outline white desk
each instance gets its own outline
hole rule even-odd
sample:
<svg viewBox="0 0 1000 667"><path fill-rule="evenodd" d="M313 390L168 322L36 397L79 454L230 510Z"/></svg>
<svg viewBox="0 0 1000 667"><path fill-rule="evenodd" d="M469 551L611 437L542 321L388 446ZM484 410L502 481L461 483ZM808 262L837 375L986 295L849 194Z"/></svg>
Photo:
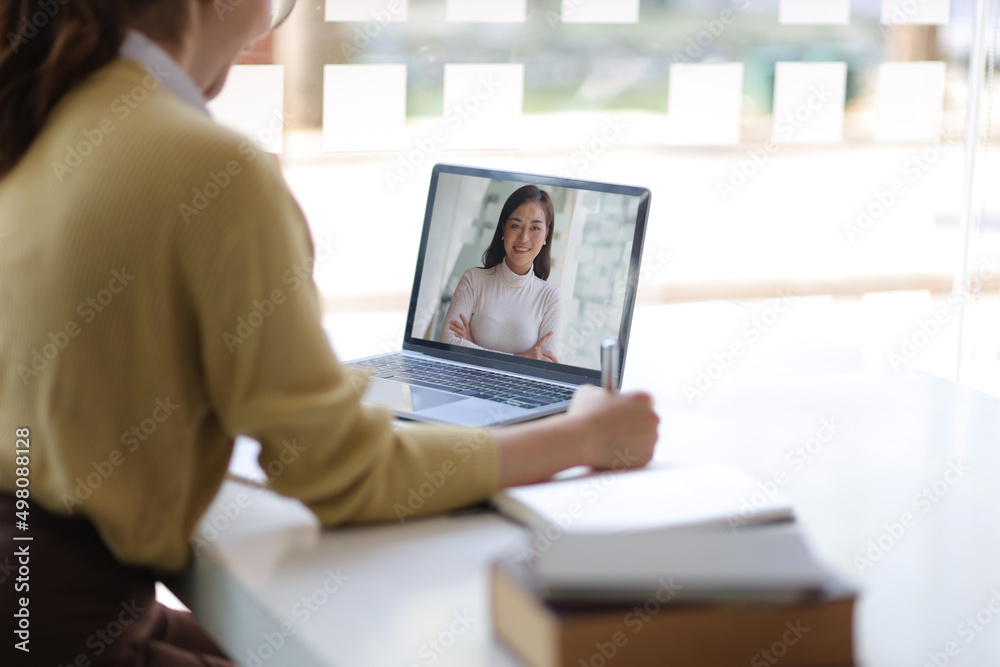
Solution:
<svg viewBox="0 0 1000 667"><path fill-rule="evenodd" d="M659 458L672 461L732 463L778 485L795 502L801 523L822 557L858 583L863 593L857 611L857 653L862 665L921 667L927 665L1000 665L1000 401L929 376L881 371L848 348L826 346L782 352L762 348L741 358L702 396L689 402L679 385L660 382L655 332L669 325L647 312L627 367L626 386L653 388L662 419ZM492 514L434 518L397 524L318 532L310 514L295 503L251 490L236 504L241 488L229 483L205 520L226 527L202 554L177 594L243 665L441 666L518 665L518 661L492 635L486 569L490 560L515 548L528 532ZM311 611L301 601L312 596L316 604ZM231 521L219 508L228 502Z"/></svg>

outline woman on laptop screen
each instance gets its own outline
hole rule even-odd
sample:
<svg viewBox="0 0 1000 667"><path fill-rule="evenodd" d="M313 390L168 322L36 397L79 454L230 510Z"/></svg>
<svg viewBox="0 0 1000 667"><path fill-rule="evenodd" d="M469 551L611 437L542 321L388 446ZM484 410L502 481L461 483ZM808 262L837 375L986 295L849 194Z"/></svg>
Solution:
<svg viewBox="0 0 1000 667"><path fill-rule="evenodd" d="M554 207L549 194L533 185L525 185L511 194L502 209L491 244L483 254L483 268L471 268L464 273L456 289L445 318L447 326L442 330L441 342L559 363L554 351L561 309L560 293L557 287L547 282L551 266L550 252L554 222Z"/></svg>

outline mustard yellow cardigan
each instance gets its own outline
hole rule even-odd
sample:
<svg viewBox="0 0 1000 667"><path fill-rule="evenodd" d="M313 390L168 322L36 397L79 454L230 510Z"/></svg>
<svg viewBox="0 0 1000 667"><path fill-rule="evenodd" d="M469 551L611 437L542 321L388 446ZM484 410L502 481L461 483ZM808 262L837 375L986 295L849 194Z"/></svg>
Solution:
<svg viewBox="0 0 1000 667"><path fill-rule="evenodd" d="M170 572L186 564L192 530L222 483L236 434L246 434L262 442L261 462L274 490L303 500L325 524L392 519L459 506L485 498L498 484L496 445L488 431L446 427L393 428L388 413L359 405L361 382L340 367L320 326L318 296L310 276L313 248L303 216L270 158L163 89L139 63L119 58L87 79L61 101L23 159L0 182L0 488L12 493L26 472L31 503L57 513L88 517L120 561ZM18 429L28 429L28 454L16 459ZM378 266L378 242L366 250Z"/></svg>

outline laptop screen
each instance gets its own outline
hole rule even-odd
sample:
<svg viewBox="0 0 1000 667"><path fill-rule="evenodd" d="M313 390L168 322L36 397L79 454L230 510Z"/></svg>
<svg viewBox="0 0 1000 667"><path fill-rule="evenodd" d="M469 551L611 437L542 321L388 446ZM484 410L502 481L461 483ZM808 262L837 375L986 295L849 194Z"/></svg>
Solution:
<svg viewBox="0 0 1000 667"><path fill-rule="evenodd" d="M627 346L650 196L644 188L451 165L436 165L433 171L403 347L447 358L557 379L586 381L600 378L600 342L608 337L618 337L624 354Z"/></svg>

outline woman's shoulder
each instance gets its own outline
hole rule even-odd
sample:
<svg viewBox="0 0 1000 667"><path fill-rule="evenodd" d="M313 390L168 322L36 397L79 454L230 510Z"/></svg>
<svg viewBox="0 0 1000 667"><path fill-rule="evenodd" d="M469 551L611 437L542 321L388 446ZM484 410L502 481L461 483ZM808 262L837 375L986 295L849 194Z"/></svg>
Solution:
<svg viewBox="0 0 1000 667"><path fill-rule="evenodd" d="M558 300L562 297L559 288L554 284L540 278L537 281L537 288L542 295L547 299L554 300Z"/></svg>
<svg viewBox="0 0 1000 667"><path fill-rule="evenodd" d="M199 177L215 172L243 170L256 171L261 164L253 164L262 152L251 140L218 124L204 110L196 108L169 90L138 62L119 57L107 65L77 90L64 109L60 109L64 126L85 122L82 117L99 113L104 143L121 150L115 153L117 160L130 153L147 164L152 157L162 169L178 166L178 171L197 170L202 172ZM142 151L128 151L138 146L144 147ZM113 100L109 107L106 102L107 98Z"/></svg>
<svg viewBox="0 0 1000 667"><path fill-rule="evenodd" d="M473 284L481 284L490 280L496 275L496 267L489 268L473 267L466 270L463 274L462 279L470 282Z"/></svg>

